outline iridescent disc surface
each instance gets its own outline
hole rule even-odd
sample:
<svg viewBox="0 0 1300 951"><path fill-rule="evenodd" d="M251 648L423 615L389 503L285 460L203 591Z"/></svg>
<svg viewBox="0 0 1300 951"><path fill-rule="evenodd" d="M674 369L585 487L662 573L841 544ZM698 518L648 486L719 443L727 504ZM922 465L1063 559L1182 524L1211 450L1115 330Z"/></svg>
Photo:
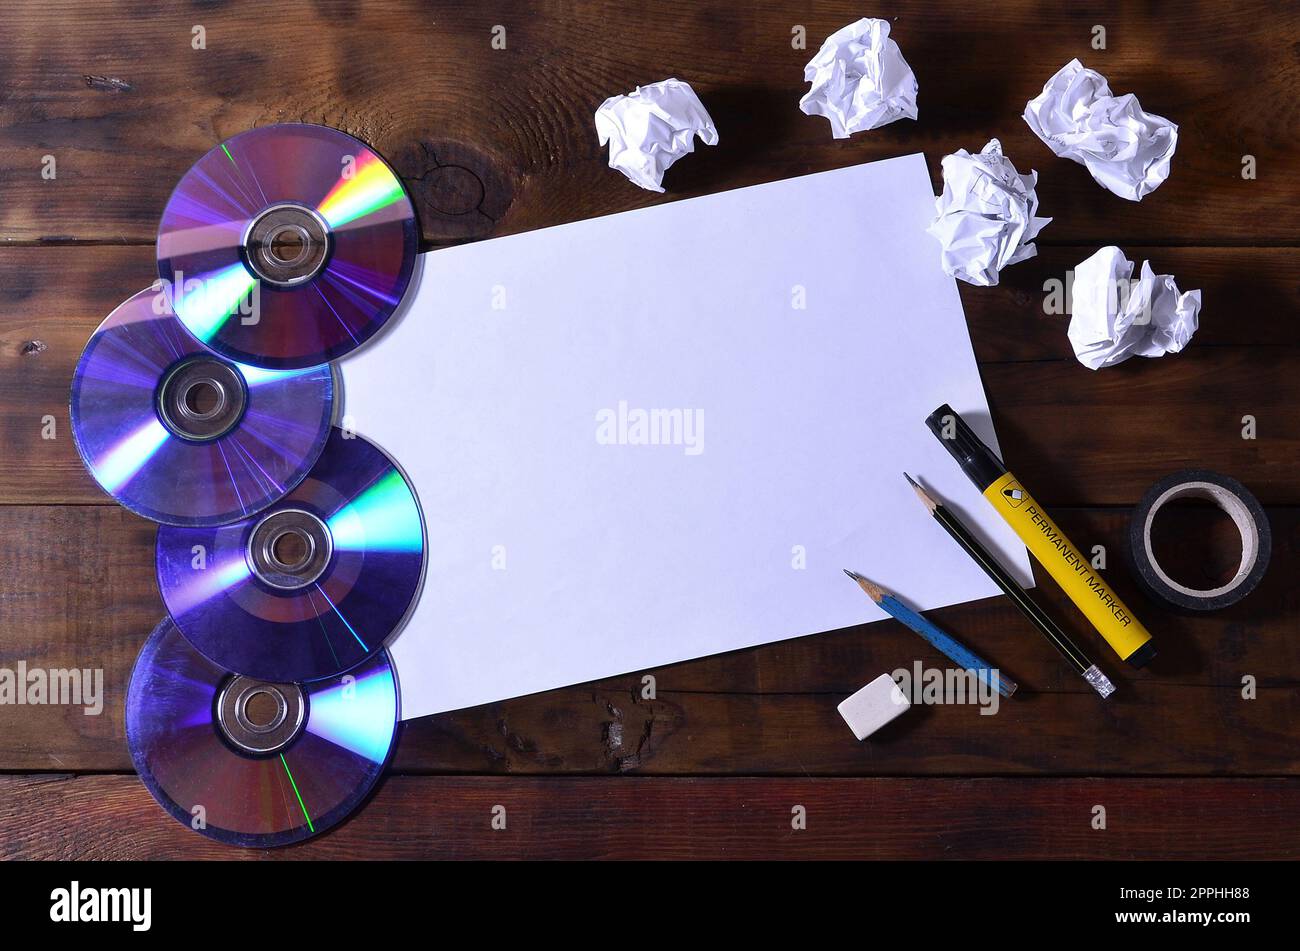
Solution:
<svg viewBox="0 0 1300 951"><path fill-rule="evenodd" d="M181 179L162 214L156 248L160 275L172 292L175 311L196 339L232 360L269 368L298 368L320 364L348 353L377 332L398 307L410 282L418 248L418 233L414 210L400 179L375 152L358 140L337 130L311 124L283 124L257 128L234 136L202 157Z"/></svg>
<svg viewBox="0 0 1300 951"><path fill-rule="evenodd" d="M197 653L167 618L153 631L136 661L126 698L126 733L134 765L155 799L178 821L221 842L248 847L271 847L303 840L340 822L366 797L382 773L393 745L398 717L398 690L387 652L380 652L345 677L289 688L303 695L301 727L280 749L254 755L238 751L223 730L220 698L235 678Z"/></svg>
<svg viewBox="0 0 1300 951"><path fill-rule="evenodd" d="M127 508L145 517L168 524L207 525L223 523L254 513L286 494L304 477L321 453L330 430L336 388L333 369L326 365L303 370L273 371L237 364L217 357L196 343L167 309L165 296L151 290L139 293L118 307L97 329L80 357L72 384L70 410L74 440L85 465L102 488ZM219 404L188 403L205 395Z"/></svg>
<svg viewBox="0 0 1300 951"><path fill-rule="evenodd" d="M404 622L418 595L424 571L424 527L416 496L404 476L384 452L360 436L335 428L314 468L292 493L253 517L215 528L163 527L157 536L156 559L159 587L169 612L185 637L205 656L227 670L270 681L308 681L343 673L377 652Z"/></svg>

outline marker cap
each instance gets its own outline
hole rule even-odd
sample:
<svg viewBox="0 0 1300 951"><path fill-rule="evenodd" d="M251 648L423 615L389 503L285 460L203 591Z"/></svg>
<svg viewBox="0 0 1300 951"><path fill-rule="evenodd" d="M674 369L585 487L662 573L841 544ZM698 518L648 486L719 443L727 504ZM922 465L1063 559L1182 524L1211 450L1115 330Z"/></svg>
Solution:
<svg viewBox="0 0 1300 951"><path fill-rule="evenodd" d="M1001 461L948 404L943 404L926 418L926 424L954 458L962 469L981 491L1006 474L1007 470Z"/></svg>
<svg viewBox="0 0 1300 951"><path fill-rule="evenodd" d="M1142 668L1152 659L1156 656L1156 652L1153 641L1148 640L1127 657L1127 662L1132 666L1136 668Z"/></svg>

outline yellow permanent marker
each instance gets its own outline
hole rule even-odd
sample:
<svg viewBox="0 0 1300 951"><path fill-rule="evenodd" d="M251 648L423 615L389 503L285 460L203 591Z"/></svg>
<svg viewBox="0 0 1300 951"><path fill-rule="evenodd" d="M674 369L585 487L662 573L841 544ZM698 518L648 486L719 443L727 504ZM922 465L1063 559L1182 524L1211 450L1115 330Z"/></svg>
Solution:
<svg viewBox="0 0 1300 951"><path fill-rule="evenodd" d="M1156 654L1150 634L1014 476L950 406L944 404L927 417L926 424L944 445L994 508L1019 536L1036 559L1049 573L1120 657L1136 667L1143 667Z"/></svg>

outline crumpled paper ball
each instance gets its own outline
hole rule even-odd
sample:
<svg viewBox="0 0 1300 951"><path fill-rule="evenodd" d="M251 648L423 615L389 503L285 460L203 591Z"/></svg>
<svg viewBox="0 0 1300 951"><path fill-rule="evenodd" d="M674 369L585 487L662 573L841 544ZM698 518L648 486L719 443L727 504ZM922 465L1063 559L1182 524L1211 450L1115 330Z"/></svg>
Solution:
<svg viewBox="0 0 1300 951"><path fill-rule="evenodd" d="M710 146L718 143L717 129L701 101L688 83L671 78L648 86L639 86L630 94L613 96L603 102L595 112L595 123L600 145L609 144L609 166L620 171L630 180L642 188L663 193L662 180L665 171L680 158L694 151L695 135Z"/></svg>
<svg viewBox="0 0 1300 951"><path fill-rule="evenodd" d="M1094 370L1120 363L1132 356L1155 357L1182 351L1198 328L1198 316L1201 305L1201 290L1181 293L1172 275L1155 275L1149 263L1144 261L1139 280L1132 281L1134 266L1118 247L1108 246L1101 249L1075 268L1072 290L1072 314L1067 334L1076 356L1083 365Z"/></svg>
<svg viewBox="0 0 1300 951"><path fill-rule="evenodd" d="M942 158L943 192L936 200L937 216L927 230L941 243L941 264L947 274L978 286L996 286L1001 268L1034 256L1037 250L1032 241L1051 218L1037 217L1036 172L1021 174L1003 154L999 139L993 138L977 156L963 149Z"/></svg>
<svg viewBox="0 0 1300 951"><path fill-rule="evenodd" d="M1178 126L1164 117L1144 112L1135 95L1113 96L1104 77L1073 59L1046 83L1040 95L1027 103L1024 120L1055 154L1083 164L1101 186L1125 199L1139 201L1167 179L1178 136Z"/></svg>
<svg viewBox="0 0 1300 951"><path fill-rule="evenodd" d="M847 138L850 134L875 128L905 117L916 120L918 84L915 75L904 59L896 42L889 38L890 24L883 19L863 18L831 34L805 68L804 79L813 85L798 104L805 114L825 116L830 122L834 139Z"/></svg>

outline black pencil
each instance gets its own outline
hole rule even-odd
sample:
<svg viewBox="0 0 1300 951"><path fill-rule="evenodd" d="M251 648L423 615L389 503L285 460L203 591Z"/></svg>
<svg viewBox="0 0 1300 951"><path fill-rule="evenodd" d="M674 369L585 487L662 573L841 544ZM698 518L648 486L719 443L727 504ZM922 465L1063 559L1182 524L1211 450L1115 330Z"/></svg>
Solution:
<svg viewBox="0 0 1300 951"><path fill-rule="evenodd" d="M934 499L908 474L903 474L927 509L945 530L1016 605L1023 613L1104 699L1114 692L1114 686L1106 676L1037 604L1000 563L954 514Z"/></svg>

